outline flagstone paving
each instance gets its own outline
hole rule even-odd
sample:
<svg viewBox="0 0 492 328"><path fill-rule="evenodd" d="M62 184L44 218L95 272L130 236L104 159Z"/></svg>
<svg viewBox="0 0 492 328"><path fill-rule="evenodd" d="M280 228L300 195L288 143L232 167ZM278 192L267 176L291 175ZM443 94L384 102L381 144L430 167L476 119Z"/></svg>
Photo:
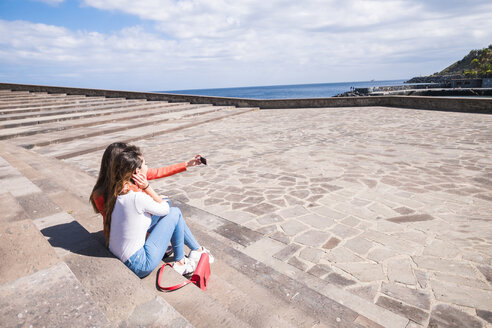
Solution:
<svg viewBox="0 0 492 328"><path fill-rule="evenodd" d="M480 327L492 322L492 115L429 111L395 108L354 108L261 110L136 142L143 150L149 166L163 166L187 160L197 153L207 157L209 166L192 168L187 172L151 183L161 193L262 233L285 245L284 249L269 255L282 264L280 271L289 266L312 274L411 320L409 327L438 326ZM65 160L93 174L97 174L101 151Z"/></svg>

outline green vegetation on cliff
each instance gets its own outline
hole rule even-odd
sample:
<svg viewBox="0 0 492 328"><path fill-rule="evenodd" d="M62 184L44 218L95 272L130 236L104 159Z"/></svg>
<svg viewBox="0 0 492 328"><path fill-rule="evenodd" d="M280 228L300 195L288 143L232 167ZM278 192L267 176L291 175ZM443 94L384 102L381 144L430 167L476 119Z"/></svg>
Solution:
<svg viewBox="0 0 492 328"><path fill-rule="evenodd" d="M462 59L449 66L440 72L434 74L431 76L457 75L461 75L467 77L492 77L492 45L489 45L489 47L478 50L473 50L467 55Z"/></svg>

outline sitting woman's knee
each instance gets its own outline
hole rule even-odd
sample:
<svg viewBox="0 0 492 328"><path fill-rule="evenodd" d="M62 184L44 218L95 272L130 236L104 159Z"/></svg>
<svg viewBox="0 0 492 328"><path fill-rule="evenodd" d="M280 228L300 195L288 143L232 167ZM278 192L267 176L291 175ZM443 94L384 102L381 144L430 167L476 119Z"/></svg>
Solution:
<svg viewBox="0 0 492 328"><path fill-rule="evenodd" d="M170 215L172 213L173 215L182 216L182 214L181 210L177 207L170 207L170 213L169 211Z"/></svg>
<svg viewBox="0 0 492 328"><path fill-rule="evenodd" d="M182 214L180 209L176 207L170 207L170 210L166 218L170 218L169 219L174 221L175 225L182 217Z"/></svg>

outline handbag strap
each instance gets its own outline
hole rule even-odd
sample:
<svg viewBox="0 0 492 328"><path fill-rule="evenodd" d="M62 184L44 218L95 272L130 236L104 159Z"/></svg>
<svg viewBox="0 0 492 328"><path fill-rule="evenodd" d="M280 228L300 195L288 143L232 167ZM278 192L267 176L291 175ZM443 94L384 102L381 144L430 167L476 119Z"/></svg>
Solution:
<svg viewBox="0 0 492 328"><path fill-rule="evenodd" d="M192 282L191 280L188 280L182 283L172 286L167 287L163 287L161 284L161 278L163 274L164 270L167 265L171 267L172 267L172 265L168 263L164 263L166 264L163 264L160 270L158 277L158 287L163 290L171 291L176 290Z"/></svg>

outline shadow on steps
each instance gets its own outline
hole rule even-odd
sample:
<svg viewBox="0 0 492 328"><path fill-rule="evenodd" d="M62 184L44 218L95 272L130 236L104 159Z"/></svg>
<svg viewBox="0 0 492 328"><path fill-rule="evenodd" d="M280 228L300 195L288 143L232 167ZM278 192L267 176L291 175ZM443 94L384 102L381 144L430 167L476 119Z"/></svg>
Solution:
<svg viewBox="0 0 492 328"><path fill-rule="evenodd" d="M56 225L40 229L41 233L46 237L48 241L61 257L67 253L74 253L88 256L92 256L115 257L109 251L105 254L99 252L91 254L87 252L91 249L87 247L95 242L105 249L105 239L102 231L90 233L75 220L70 222Z"/></svg>

